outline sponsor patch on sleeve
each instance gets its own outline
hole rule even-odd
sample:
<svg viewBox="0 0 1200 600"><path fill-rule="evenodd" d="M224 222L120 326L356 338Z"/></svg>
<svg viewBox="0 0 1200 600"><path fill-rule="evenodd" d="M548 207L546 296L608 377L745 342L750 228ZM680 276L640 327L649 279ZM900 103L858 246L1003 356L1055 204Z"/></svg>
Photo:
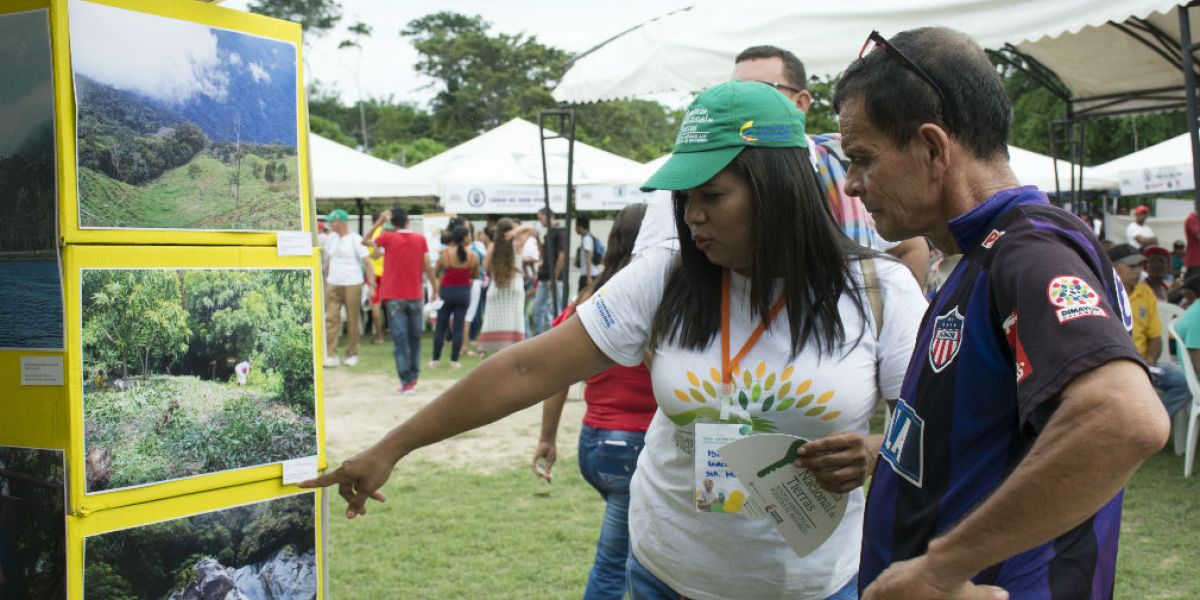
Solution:
<svg viewBox="0 0 1200 600"><path fill-rule="evenodd" d="M986 249L991 249L994 245L994 244L1007 232L993 229L980 245Z"/></svg>
<svg viewBox="0 0 1200 600"><path fill-rule="evenodd" d="M615 317L603 297L596 297L593 302L593 306L597 314L600 318L603 326L606 330L612 328L616 323Z"/></svg>
<svg viewBox="0 0 1200 600"><path fill-rule="evenodd" d="M1018 315L1015 309L1003 323L1003 329L1008 343L1014 355L1014 363L1016 384L1019 384L1033 372L1033 368L1025 351L1021 342L1018 331Z"/></svg>
<svg viewBox="0 0 1200 600"><path fill-rule="evenodd" d="M1099 306L1100 297L1083 279L1073 276L1065 275L1053 278L1048 286L1047 292L1050 303L1058 309L1056 313L1057 319L1061 323L1084 317L1108 317L1106 311Z"/></svg>

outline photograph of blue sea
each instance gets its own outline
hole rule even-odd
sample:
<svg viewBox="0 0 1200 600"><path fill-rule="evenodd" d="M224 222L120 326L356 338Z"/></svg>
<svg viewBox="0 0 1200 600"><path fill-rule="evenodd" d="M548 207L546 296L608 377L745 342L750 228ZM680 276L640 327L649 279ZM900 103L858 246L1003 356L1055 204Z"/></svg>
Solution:
<svg viewBox="0 0 1200 600"><path fill-rule="evenodd" d="M45 349L63 349L63 305L58 260L0 261L0 348Z"/></svg>
<svg viewBox="0 0 1200 600"><path fill-rule="evenodd" d="M0 204L9 226L0 229L0 348L63 350L64 307L57 247L54 129L53 120L54 103L48 13L45 9L0 15L0 92Z"/></svg>

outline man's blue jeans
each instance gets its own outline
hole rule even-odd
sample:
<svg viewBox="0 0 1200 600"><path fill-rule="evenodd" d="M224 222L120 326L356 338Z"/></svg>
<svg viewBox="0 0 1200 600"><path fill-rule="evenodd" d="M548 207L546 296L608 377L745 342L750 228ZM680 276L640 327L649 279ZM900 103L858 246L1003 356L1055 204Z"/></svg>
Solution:
<svg viewBox="0 0 1200 600"><path fill-rule="evenodd" d="M539 280L536 289L532 311L532 336L537 336L550 328L551 323L558 312L553 305L550 282L549 280ZM557 281L559 307L565 305L563 297L563 286L561 281Z"/></svg>
<svg viewBox="0 0 1200 600"><path fill-rule="evenodd" d="M1187 406L1192 398L1185 376L1179 367L1171 363L1163 362L1151 366L1151 380L1154 387L1161 391L1161 400L1169 415L1173 416L1179 410Z"/></svg>
<svg viewBox="0 0 1200 600"><path fill-rule="evenodd" d="M583 596L584 600L621 600L626 592L626 562L629 556L628 510L630 498L629 486L644 440L644 433L595 428L584 424L580 433L578 458L581 473L607 502L594 561Z"/></svg>
<svg viewBox="0 0 1200 600"><path fill-rule="evenodd" d="M408 384L417 380L419 373L421 335L423 330L422 316L422 302L418 300L394 300L386 300L388 327L392 337L394 358L397 374L402 384Z"/></svg>

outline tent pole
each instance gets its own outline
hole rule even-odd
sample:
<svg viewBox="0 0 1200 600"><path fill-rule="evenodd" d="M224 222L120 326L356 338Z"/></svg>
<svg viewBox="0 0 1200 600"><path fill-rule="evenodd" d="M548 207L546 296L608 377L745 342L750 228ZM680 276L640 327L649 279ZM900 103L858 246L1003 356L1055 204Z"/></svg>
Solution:
<svg viewBox="0 0 1200 600"><path fill-rule="evenodd" d="M538 121L542 169L543 173L544 209L547 214L547 232L544 246L545 254L542 258L543 262L550 261L547 267L547 271L551 276L548 282L555 280L553 275L554 263L552 257L556 257L555 236L549 235L552 228L551 219L553 215L550 200L550 193L546 155L546 146L547 138L545 130L545 120L553 111L540 111ZM557 307L557 286L551 285L552 306Z"/></svg>
<svg viewBox="0 0 1200 600"><path fill-rule="evenodd" d="M358 232L361 237L364 232L363 226L364 210L364 202L363 198L355 198L358 217Z"/></svg>
<svg viewBox="0 0 1200 600"><path fill-rule="evenodd" d="M1186 94L1188 123L1192 150L1194 183L1193 187L1194 209L1200 214L1200 156L1200 133L1197 129L1198 116L1193 51L1195 47L1193 43L1190 28L1190 13L1192 2L1178 7L1183 69Z"/></svg>
<svg viewBox="0 0 1200 600"><path fill-rule="evenodd" d="M567 133L568 145L568 151L566 189L566 219L564 224L566 235L566 246L564 258L564 267L562 275L563 295L561 306L556 306L556 310L560 312L566 309L569 286L571 265L572 261L569 255L570 241L573 230L572 221L575 211L575 190L573 182L573 155L576 136L576 115L574 107L565 108L569 125ZM581 265L581 269L588 269L586 265Z"/></svg>

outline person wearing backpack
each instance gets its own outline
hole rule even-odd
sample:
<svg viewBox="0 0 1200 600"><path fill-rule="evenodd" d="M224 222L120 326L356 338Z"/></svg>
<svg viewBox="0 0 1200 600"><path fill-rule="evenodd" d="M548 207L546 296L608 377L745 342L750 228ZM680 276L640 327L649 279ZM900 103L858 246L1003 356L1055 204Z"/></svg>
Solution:
<svg viewBox="0 0 1200 600"><path fill-rule="evenodd" d="M605 251L603 244L590 233L590 218L585 216L579 216L576 221L575 230L576 234L580 236L580 245L577 251L575 266L580 268L580 274L578 284L578 289L583 290L592 286L594 279L599 273L598 267L602 264Z"/></svg>

